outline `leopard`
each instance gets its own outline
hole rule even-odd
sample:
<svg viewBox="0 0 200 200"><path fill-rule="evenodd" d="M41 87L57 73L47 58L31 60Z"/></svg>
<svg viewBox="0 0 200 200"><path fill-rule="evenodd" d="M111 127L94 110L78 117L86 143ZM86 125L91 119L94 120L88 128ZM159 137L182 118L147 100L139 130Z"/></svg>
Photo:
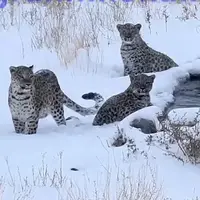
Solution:
<svg viewBox="0 0 200 200"><path fill-rule="evenodd" d="M120 52L124 67L124 70L123 75L126 76L132 73L136 75L140 73L148 73L159 72L167 70L174 67L178 67L178 64L171 58L167 55L161 52L155 50L149 46L148 45L142 38L140 32L142 25L139 23L135 24L135 25L131 23L126 23L124 24L117 24L116 27L119 33L121 39L121 43Z"/></svg>
<svg viewBox="0 0 200 200"><path fill-rule="evenodd" d="M37 134L38 124L40 119L45 118L49 115L51 115L58 126L66 125L66 120L64 116L64 105L68 108L78 113L83 116L89 115L93 115L97 112L98 108L98 99L96 102L95 106L87 108L81 106L68 97L61 89L60 85L58 81L57 77L54 72L48 69L42 69L38 71L34 72L34 65L28 66L21 65L19 66L10 66L9 69L11 77L11 81L9 86L8 97L8 103L11 114L14 127L16 133L29 134Z"/></svg>
<svg viewBox="0 0 200 200"><path fill-rule="evenodd" d="M101 105L96 114L92 123L92 125L97 126L101 126L105 124L110 124L115 122L119 122L121 121L129 115L141 109L152 105L150 97L150 92L153 86L154 80L156 76L154 75L156 74L148 75L142 73L137 75L132 75L134 74L129 75L130 81L130 83L126 90L118 94L112 96L102 103L103 99L103 98L100 94L92 92L87 93L82 95L82 98L86 100L93 100L97 99L101 97Z"/></svg>

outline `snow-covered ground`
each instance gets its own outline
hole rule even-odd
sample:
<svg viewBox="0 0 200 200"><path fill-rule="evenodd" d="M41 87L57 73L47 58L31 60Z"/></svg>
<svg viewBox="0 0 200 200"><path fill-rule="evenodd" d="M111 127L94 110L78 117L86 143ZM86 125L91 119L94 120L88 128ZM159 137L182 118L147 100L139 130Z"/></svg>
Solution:
<svg viewBox="0 0 200 200"><path fill-rule="evenodd" d="M110 44L104 39L100 40L99 49L92 47L89 51L80 50L76 60L72 61L69 68L65 68L60 62L55 52L51 52L46 49L31 50L31 32L28 26L22 26L20 30L15 27L0 32L0 41L1 69L0 78L1 102L0 113L1 117L0 124L1 129L0 142L0 174L2 178L0 184L0 193L2 200L21 199L47 200L64 199L104 199L127 199L125 193L139 187L142 193L150 187L147 192L154 192L154 180L158 185L158 189L161 185L164 196L176 200L191 199L200 195L200 187L199 183L200 175L199 167L189 164L183 164L174 158L164 155L164 151L157 146L150 147L145 141L147 136L138 130L129 126L130 120L135 116L141 116L152 119L156 119L156 113L161 111L167 103L173 101L172 92L179 82L188 77L189 73L200 73L200 59L197 59L199 52L200 33L198 32L199 20L193 19L181 21L175 17L180 12L178 4L168 5L170 17L167 22L167 31L165 22L158 17L151 20L151 32L140 12L135 8L134 22L142 23L142 35L144 39L150 46L171 56L181 66L179 68L157 73L151 94L153 106L137 112L118 123L97 127L92 126L93 116L83 117L65 107L65 113L66 117L73 115L78 117L80 121L68 121L66 127L57 127L51 116L40 120L38 131L36 135L23 135L15 133L10 114L7 101L8 89L10 81L9 66L14 65L35 65L35 71L42 69L51 69L57 76L62 89L71 98L83 106L88 107L93 105L92 101L86 101L81 98L82 94L92 91L102 94L105 99L126 89L129 84L129 78L121 76L123 67L119 49L121 40L118 35ZM117 147L111 147L110 144L117 131L117 124L122 128L129 137L135 140L138 151L133 154L127 146ZM190 109L190 116L194 116L194 110ZM77 168L79 171L71 171L70 168ZM156 5L152 4L152 9L156 9ZM134 198L146 200L144 197ZM197 16L200 16L197 9ZM101 61L97 60L98 55Z"/></svg>

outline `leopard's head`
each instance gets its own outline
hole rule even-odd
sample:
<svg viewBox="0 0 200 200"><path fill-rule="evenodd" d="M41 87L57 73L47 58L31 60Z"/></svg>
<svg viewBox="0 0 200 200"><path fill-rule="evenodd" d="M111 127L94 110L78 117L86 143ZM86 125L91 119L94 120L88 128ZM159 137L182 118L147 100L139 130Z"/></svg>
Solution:
<svg viewBox="0 0 200 200"><path fill-rule="evenodd" d="M145 74L140 74L136 75L130 75L131 85L130 85L133 91L138 93L141 94L146 94L150 92L153 86L154 81L155 77L155 75L151 75L149 76Z"/></svg>
<svg viewBox="0 0 200 200"><path fill-rule="evenodd" d="M11 83L17 88L21 90L25 90L27 91L31 89L32 87L33 79L34 75L33 68L34 67L33 65L31 66L14 66L10 66L9 68L11 76Z"/></svg>
<svg viewBox="0 0 200 200"><path fill-rule="evenodd" d="M117 24L117 26L116 26L120 34L121 40L126 43L132 43L136 37L136 36L140 34L140 30L142 26L141 24L137 24L135 25L131 23L127 23L125 24Z"/></svg>

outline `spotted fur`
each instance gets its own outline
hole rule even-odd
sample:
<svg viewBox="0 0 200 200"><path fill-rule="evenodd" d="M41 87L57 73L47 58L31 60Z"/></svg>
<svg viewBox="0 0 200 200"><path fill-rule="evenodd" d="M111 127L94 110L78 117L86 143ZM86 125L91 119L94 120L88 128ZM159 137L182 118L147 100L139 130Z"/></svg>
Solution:
<svg viewBox="0 0 200 200"><path fill-rule="evenodd" d="M150 97L149 92L151 91L155 77L155 75L148 76L144 74L140 74L136 76L131 74L130 78L131 82L128 88L123 92L119 94L115 95L111 97L103 103L103 104L98 111L93 121L93 125L99 125L108 124L119 121L123 120L126 117L134 112L138 111L138 110L151 105ZM93 99L97 98L97 93L93 93L91 92L87 94L85 94L81 97L84 99ZM100 96L101 97L102 96L98 94L98 96Z"/></svg>
<svg viewBox="0 0 200 200"><path fill-rule="evenodd" d="M177 67L178 65L169 57L163 53L157 51L148 46L145 41L144 41L140 35L140 30L142 26L141 24L136 24L136 25L129 23L125 23L127 24L118 24L117 27L118 30L122 41L122 44L120 50L124 66L124 76L126 76L132 73L136 75L140 73L146 73L163 71L173 67Z"/></svg>
<svg viewBox="0 0 200 200"><path fill-rule="evenodd" d="M56 75L52 71L48 70L40 70L35 73L33 71L33 66L28 67L26 66L20 66L16 67L11 65L10 69L11 77L11 81L9 89L8 102L9 107L11 112L13 122L16 133L33 134L37 133L38 123L39 119L44 118L51 114L58 126L62 125L66 125L66 121L64 115L64 110L63 105L64 105L73 110L84 116L87 115L92 115L96 113L98 108L98 102L94 107L88 108L82 107L76 103L64 94L61 89L58 82Z"/></svg>

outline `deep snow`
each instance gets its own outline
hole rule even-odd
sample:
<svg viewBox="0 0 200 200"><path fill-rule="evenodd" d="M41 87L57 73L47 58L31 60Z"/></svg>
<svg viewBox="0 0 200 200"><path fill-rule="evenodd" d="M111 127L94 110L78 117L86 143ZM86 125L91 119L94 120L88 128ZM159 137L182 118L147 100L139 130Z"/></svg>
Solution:
<svg viewBox="0 0 200 200"><path fill-rule="evenodd" d="M113 196L117 182L117 176L123 172L127 172L130 167L133 171L128 176L132 176L136 175L141 167L146 166L147 160L150 166L157 169L157 173L158 183L162 183L165 196L171 197L174 200L182 200L196 196L200 196L200 189L199 180L200 178L199 167L188 164L183 165L175 159L164 155L162 150L156 146L149 148L145 141L146 136L138 130L129 126L130 120L135 116L144 116L151 119L156 119L156 113L161 111L167 103L173 101L173 91L179 82L186 79L190 73L200 73L200 59L196 59L199 52L199 34L196 30L199 25L199 20L189 20L185 22L169 18L167 25L167 33L166 27L163 21L158 19L153 20L150 34L147 25L138 13L138 17L133 20L142 23L142 36L148 42L151 47L166 53L180 64L180 68L172 69L164 72L156 73L156 79L151 94L152 102L154 106L143 109L126 118L122 122L100 127L92 127L92 121L95 116L89 116L83 117L65 107L65 116L68 117L72 115L80 118L78 122L69 121L67 127L58 127L50 116L40 121L37 135L17 135L14 131L8 106L7 101L8 88L10 80L10 75L8 69L10 65L35 65L35 71L44 68L52 69L57 76L62 89L68 96L83 106L92 106L94 102L86 101L81 98L82 94L92 91L102 94L105 99L126 89L129 84L129 77L121 77L122 71L122 63L119 51L120 43L119 36L109 47L103 39L100 45L102 59L101 67L97 68L99 64L95 63L99 53L97 49L92 49L90 58L84 50L80 50L77 60L71 63L71 68L67 69L61 65L55 53L51 53L45 49L36 51L32 51L30 47L30 30L26 27L22 27L19 32L14 28L8 31L2 31L0 34L1 48L0 46L1 62L0 87L1 93L0 101L1 105L0 111L1 117L0 125L1 129L0 152L0 160L1 166L0 175L5 178L1 185L5 190L3 194L3 199L7 200L14 199L14 194L21 196L17 193L21 190L19 182L20 184L19 176L23 179L27 176L30 182L33 184L32 166L36 170L41 167L43 156L46 152L45 161L47 165L49 174L53 172L55 168L59 171L59 152L63 152L62 164L63 168L63 172L69 180L67 185L70 186L70 180L76 183L80 190L88 192L91 199L95 199L93 195L95 180L99 191L105 187L109 172L112 177L110 185ZM136 144L140 152L145 151L149 159L137 152L136 157L126 158L127 150L126 145L118 148L108 147L108 145L114 136L117 129L116 124L123 128L128 136L135 139ZM36 187L32 186L31 196L36 200L45 199L51 200L59 199L58 190L54 188L50 188L47 183L48 187ZM170 15L175 16L178 11L175 5L171 5L170 10ZM61 192L65 198L69 190L67 186ZM17 191L13 191L14 186L7 183L17 183ZM190 117L194 117L194 109L190 109ZM76 172L69 169L73 167L80 170ZM89 71L84 70L84 65L89 66ZM18 174L18 168L19 166L20 176ZM22 49L22 40L23 42L23 52Z"/></svg>

